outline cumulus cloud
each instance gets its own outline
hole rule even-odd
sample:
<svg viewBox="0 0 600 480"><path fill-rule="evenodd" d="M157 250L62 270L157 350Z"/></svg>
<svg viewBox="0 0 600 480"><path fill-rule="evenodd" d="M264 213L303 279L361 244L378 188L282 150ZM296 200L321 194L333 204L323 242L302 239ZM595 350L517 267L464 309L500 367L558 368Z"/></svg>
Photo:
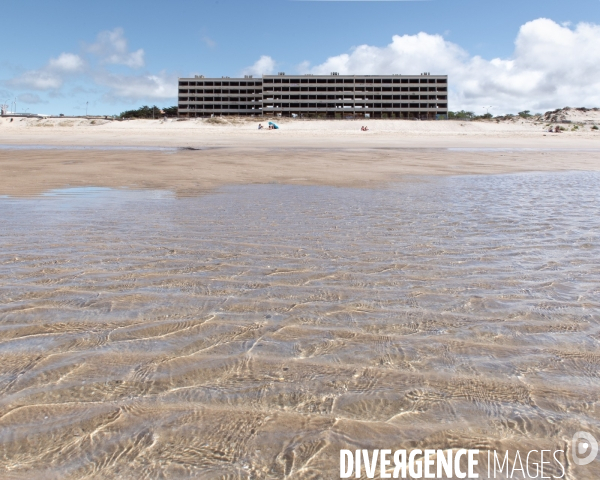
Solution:
<svg viewBox="0 0 600 480"><path fill-rule="evenodd" d="M147 73L115 73L111 71L110 65L119 65L134 69L139 69L144 66L144 49L130 51L123 29L117 28L98 33L95 43L82 46L81 55L73 53L63 53L55 58L51 58L42 68L27 71L5 83L19 89L46 91L49 97L55 98L64 96L62 86L77 75L89 85L94 85L103 91L104 98L110 101L125 100L131 101L141 99L160 99L175 98L177 94L177 77L161 72L157 74ZM41 97L28 93L21 95L23 102L38 103L42 101ZM76 91L72 88L71 93Z"/></svg>
<svg viewBox="0 0 600 480"><path fill-rule="evenodd" d="M142 99L164 99L175 98L177 95L177 77L163 72L156 74L124 75L119 75L106 72L99 72L94 77L95 83L109 88L109 91L105 94L105 98L110 101L121 99L133 100Z"/></svg>
<svg viewBox="0 0 600 480"><path fill-rule="evenodd" d="M145 63L144 56L144 49L139 49L133 52L129 52L128 41L125 37L124 32L122 28L116 28L112 30L100 32L97 36L96 42L86 47L86 50L99 58L101 62L107 64L124 65L131 68L139 68L143 67Z"/></svg>
<svg viewBox="0 0 600 480"><path fill-rule="evenodd" d="M36 70L30 70L6 82L10 85L17 88L25 88L37 90L55 90L61 88L67 77L81 72L85 66L85 61L78 55L70 53L63 53L56 58L51 58L45 66Z"/></svg>
<svg viewBox="0 0 600 480"><path fill-rule="evenodd" d="M269 56L263 55L251 66L243 69L242 72L243 75L252 75L273 74L275 70L276 62Z"/></svg>
<svg viewBox="0 0 600 480"><path fill-rule="evenodd" d="M451 110L466 109L480 112L482 107L492 105L494 113L513 112L523 109L538 110L555 108L566 105L577 106L600 106L600 51L597 47L600 42L600 26L583 22L574 26L567 24L561 25L549 19L541 18L527 23L520 28L511 57L487 60L479 56L472 56L464 49L440 36L423 33L412 35L394 36L391 43L384 47L361 45L346 53L331 57L321 64L312 67L306 61L297 68L302 73L328 74L334 71L344 74L366 74L391 73L412 74L426 72L449 75Z"/></svg>
<svg viewBox="0 0 600 480"><path fill-rule="evenodd" d="M24 93L26 94L22 94L17 97L19 101L20 102L28 104L34 104L47 103L47 101L43 100L39 95L30 93Z"/></svg>

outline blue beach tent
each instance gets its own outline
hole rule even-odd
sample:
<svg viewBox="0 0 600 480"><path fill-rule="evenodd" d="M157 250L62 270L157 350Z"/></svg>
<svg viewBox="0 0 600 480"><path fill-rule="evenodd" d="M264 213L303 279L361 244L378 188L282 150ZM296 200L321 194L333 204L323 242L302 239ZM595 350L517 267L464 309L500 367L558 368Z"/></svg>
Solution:
<svg viewBox="0 0 600 480"><path fill-rule="evenodd" d="M273 122L269 121L268 124L268 125L272 126L276 129L279 129L279 126Z"/></svg>

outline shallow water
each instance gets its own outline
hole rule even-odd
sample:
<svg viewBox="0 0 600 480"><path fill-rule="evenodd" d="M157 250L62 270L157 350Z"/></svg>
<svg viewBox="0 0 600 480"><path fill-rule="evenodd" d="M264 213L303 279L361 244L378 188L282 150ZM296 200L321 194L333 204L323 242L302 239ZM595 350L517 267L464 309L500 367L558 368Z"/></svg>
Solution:
<svg viewBox="0 0 600 480"><path fill-rule="evenodd" d="M568 449L574 432L585 430L600 438L600 173L564 173L421 178L378 190L275 185L230 187L198 198L177 198L168 192L101 189L64 189L33 199L1 198L0 206L0 478L339 478L339 449L406 448L505 450ZM565 460L569 479L600 478L599 462L580 468Z"/></svg>
<svg viewBox="0 0 600 480"><path fill-rule="evenodd" d="M174 147L146 146L108 146L96 145L92 146L80 145L43 145L21 144L0 144L0 150L55 150L78 151L151 151L174 152L178 151L182 148Z"/></svg>

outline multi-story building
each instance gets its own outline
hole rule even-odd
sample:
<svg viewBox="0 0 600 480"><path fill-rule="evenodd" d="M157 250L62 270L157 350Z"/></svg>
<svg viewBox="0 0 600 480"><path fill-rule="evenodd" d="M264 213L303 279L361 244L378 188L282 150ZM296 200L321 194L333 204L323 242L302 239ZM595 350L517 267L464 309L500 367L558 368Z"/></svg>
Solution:
<svg viewBox="0 0 600 480"><path fill-rule="evenodd" d="M416 118L425 119L446 118L448 110L448 80L446 75L431 75L427 73L419 75L339 75L335 73L327 75L263 75L260 79L249 76L242 78L205 78L201 76L179 79L178 110L181 117L205 117L225 115L285 116L343 118Z"/></svg>

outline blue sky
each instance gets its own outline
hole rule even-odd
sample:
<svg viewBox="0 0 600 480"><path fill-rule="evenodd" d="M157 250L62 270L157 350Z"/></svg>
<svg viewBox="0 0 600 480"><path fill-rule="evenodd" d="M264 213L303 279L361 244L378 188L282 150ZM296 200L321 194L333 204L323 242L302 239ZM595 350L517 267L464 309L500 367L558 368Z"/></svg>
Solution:
<svg viewBox="0 0 600 480"><path fill-rule="evenodd" d="M0 103L17 99L17 110L47 113L83 114L87 101L90 114L112 114L144 104L175 105L176 77L199 73L209 76L234 76L245 72L276 71L302 73L338 70L342 73L419 73L423 71L450 75L450 109L476 109L485 104L493 105L497 112L557 108L576 101L587 107L598 106L597 82L600 77L595 41L600 41L600 0L570 2L551 0L500 1L476 0L386 1L191 0L166 2L150 1L73 1L5 0L2 5L4 47L0 52Z"/></svg>

